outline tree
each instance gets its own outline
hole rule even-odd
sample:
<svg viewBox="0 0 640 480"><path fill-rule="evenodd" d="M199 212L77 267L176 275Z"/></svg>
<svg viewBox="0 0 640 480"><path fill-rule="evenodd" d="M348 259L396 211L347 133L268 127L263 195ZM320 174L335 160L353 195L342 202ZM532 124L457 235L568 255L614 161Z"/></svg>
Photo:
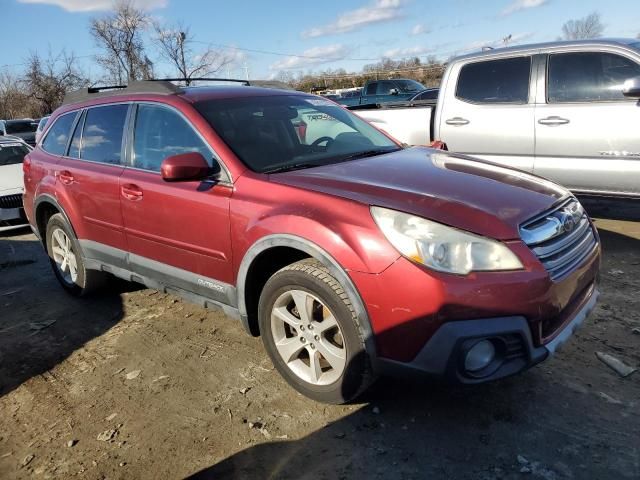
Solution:
<svg viewBox="0 0 640 480"><path fill-rule="evenodd" d="M172 26L165 26L159 23L154 23L155 42L161 55L175 68L180 78L184 79L188 86L191 78L208 76L214 74L233 61L232 57L219 50L214 49L209 46L204 51L196 52L193 46L196 41L189 27L179 24Z"/></svg>
<svg viewBox="0 0 640 480"><path fill-rule="evenodd" d="M64 51L54 57L51 53L46 57L42 57L37 53L32 53L27 62L27 66L24 78L24 82L29 95L40 103L43 115L50 113L61 104L66 91L76 89L88 85L89 81L82 74L78 68L75 56Z"/></svg>
<svg viewBox="0 0 640 480"><path fill-rule="evenodd" d="M572 20L565 23L562 28L562 38L565 40L576 40L596 38L601 36L604 30L604 26L601 21L601 15L597 12L593 12L582 19Z"/></svg>
<svg viewBox="0 0 640 480"><path fill-rule="evenodd" d="M5 119L11 119L26 116L25 106L29 104L29 98L22 85L18 76L12 73L8 70L0 71L0 118Z"/></svg>
<svg viewBox="0 0 640 480"><path fill-rule="evenodd" d="M126 80L130 81L153 78L153 64L146 54L143 37L143 33L150 26L150 17L142 10L135 8L130 0L121 0L116 3L114 12L98 18L91 19L90 32L98 46L105 52L97 57L97 61L109 74L111 80L121 84Z"/></svg>

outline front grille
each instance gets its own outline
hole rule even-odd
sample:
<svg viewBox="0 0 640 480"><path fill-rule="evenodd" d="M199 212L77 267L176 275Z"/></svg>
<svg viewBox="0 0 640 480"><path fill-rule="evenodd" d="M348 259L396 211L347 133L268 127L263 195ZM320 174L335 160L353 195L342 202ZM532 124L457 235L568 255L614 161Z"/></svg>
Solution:
<svg viewBox="0 0 640 480"><path fill-rule="evenodd" d="M13 195L9 195L0 197L0 208L7 209L22 208L23 204L22 199L22 194L15 194Z"/></svg>
<svg viewBox="0 0 640 480"><path fill-rule="evenodd" d="M570 198L559 206L550 211L527 222L520 227L520 233L521 237L539 259L554 281L562 278L576 268L587 257L593 252L597 245L597 240L590 222L580 203L574 198Z"/></svg>

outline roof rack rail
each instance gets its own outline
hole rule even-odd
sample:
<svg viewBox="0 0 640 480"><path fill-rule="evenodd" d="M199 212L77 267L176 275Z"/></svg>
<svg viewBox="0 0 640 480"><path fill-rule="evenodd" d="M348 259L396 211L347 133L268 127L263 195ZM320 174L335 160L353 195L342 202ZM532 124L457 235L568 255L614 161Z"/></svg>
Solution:
<svg viewBox="0 0 640 480"><path fill-rule="evenodd" d="M125 86L121 85L97 87L90 87L69 92L65 96L62 104L65 105L103 97L133 93L148 93L168 95L178 93L182 89L168 81L156 81L142 80L140 81L133 81L129 84Z"/></svg>
<svg viewBox="0 0 640 480"><path fill-rule="evenodd" d="M246 86L252 85L248 80L217 78L200 77L196 78L164 78L133 81L127 85L117 85L96 87L94 86L66 93L62 105L81 102L86 100L122 94L137 93L144 93L163 94L168 95L177 93L181 91L181 87L171 82L184 82L188 85L194 81L212 81L241 83Z"/></svg>
<svg viewBox="0 0 640 480"><path fill-rule="evenodd" d="M251 86L249 80L236 79L226 78L198 77L194 77L192 78L167 78L151 79L148 81L160 82L164 81L171 82L184 82L188 85L194 81L209 81L226 82L241 83L247 86Z"/></svg>

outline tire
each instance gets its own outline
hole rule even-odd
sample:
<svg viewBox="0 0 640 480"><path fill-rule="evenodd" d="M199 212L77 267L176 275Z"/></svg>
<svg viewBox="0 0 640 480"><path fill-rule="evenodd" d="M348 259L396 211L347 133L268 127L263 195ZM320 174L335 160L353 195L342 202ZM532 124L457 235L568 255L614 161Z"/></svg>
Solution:
<svg viewBox="0 0 640 480"><path fill-rule="evenodd" d="M77 239L72 229L61 214L54 214L49 218L46 229L46 248L54 274L64 289L72 295L80 297L86 295L100 287L104 284L105 278L104 272L86 269L84 259ZM68 259L66 263L60 258L64 258L67 248L71 255L66 257ZM69 261L72 255L76 261ZM75 262L75 276L72 266ZM64 240L68 239L68 243Z"/></svg>
<svg viewBox="0 0 640 480"><path fill-rule="evenodd" d="M351 401L364 392L374 379L371 369L371 363L365 349L363 334L353 307L343 288L322 264L313 259L305 259L283 268L274 274L267 282L260 296L258 311L261 336L266 350L275 367L290 385L305 396L324 403L339 404ZM299 305L307 305L306 316L300 313Z"/></svg>

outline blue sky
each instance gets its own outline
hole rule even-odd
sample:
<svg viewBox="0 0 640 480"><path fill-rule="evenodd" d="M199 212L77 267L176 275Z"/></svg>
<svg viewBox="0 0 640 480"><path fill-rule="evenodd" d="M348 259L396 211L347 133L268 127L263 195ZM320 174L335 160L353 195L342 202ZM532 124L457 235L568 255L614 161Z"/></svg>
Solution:
<svg viewBox="0 0 640 480"><path fill-rule="evenodd" d="M326 0L311 2L296 0L243 0L227 1L199 0L132 0L161 20L182 21L190 26L198 41L224 47L237 60L228 73L235 77L244 76L247 68L251 78L270 78L280 70L303 71L342 68L356 71L384 56L395 58L434 55L444 58L479 48L484 45L499 45L503 37L511 35L516 44L558 39L564 21L582 17L593 11L599 12L605 25L605 36L637 36L640 32L640 11L635 0L596 1L589 0ZM0 0L1 25L0 34L0 67L18 71L31 51L56 53L64 48L75 53L94 78L101 74L91 59L97 50L88 32L89 19L93 16L103 14L111 8L112 0ZM171 74L169 68L160 62L156 69L162 74Z"/></svg>

